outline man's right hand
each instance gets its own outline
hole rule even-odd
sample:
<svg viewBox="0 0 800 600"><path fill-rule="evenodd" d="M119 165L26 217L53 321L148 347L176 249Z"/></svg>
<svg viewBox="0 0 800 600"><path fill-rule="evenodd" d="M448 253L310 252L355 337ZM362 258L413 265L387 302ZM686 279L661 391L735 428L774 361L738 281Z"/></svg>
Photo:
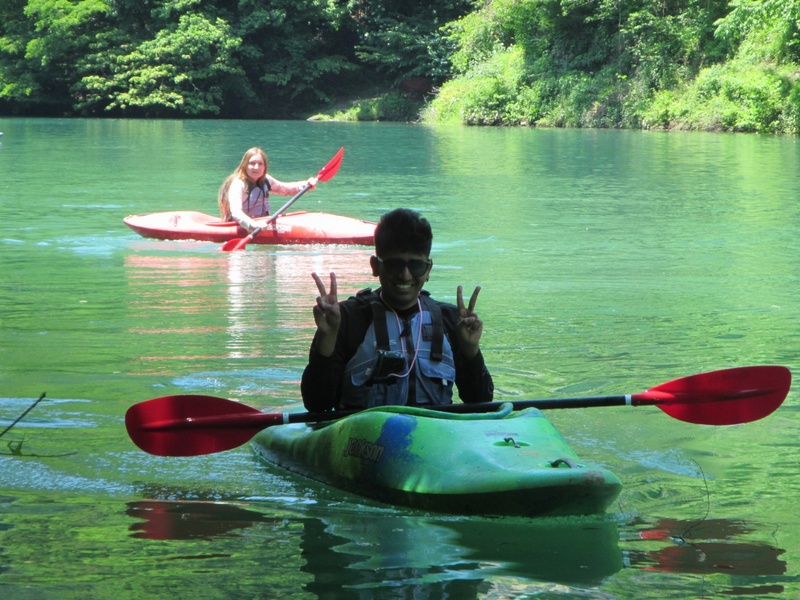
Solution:
<svg viewBox="0 0 800 600"><path fill-rule="evenodd" d="M334 272L330 272L330 291L326 290L325 285L320 277L316 272L312 272L312 276L320 293L313 308L314 317L317 328L317 350L324 356L329 356L333 354L341 320L341 315L338 301L336 277Z"/></svg>

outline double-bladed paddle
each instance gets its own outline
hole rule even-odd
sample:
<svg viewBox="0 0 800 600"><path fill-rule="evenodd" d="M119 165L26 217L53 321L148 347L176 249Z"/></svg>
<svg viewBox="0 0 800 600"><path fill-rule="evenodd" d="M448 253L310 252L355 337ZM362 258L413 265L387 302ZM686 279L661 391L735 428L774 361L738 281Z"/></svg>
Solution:
<svg viewBox="0 0 800 600"><path fill-rule="evenodd" d="M255 229L243 238L234 238L226 242L221 246L221 250L227 252L232 251L243 250L260 232L271 224L293 204L298 199L312 187L310 183L297 193L271 216L262 226ZM338 171L342 161L344 152L344 146L334 156L318 173L316 177L318 182L323 182L332 179Z"/></svg>
<svg viewBox="0 0 800 600"><path fill-rule="evenodd" d="M791 383L791 372L784 366L749 366L702 373L674 380L633 395L510 401L515 411L533 407L541 409L655 405L668 415L686 422L709 425L730 425L755 421L768 416L780 406L788 394ZM176 395L156 398L132 405L126 414L126 428L133 442L144 451L158 456L195 456L232 449L245 443L261 430L271 426L289 423L331 421L359 411L340 411L317 413L265 413L235 401L206 395ZM470 403L428 407L434 410L455 413L486 413L495 411L506 402Z"/></svg>

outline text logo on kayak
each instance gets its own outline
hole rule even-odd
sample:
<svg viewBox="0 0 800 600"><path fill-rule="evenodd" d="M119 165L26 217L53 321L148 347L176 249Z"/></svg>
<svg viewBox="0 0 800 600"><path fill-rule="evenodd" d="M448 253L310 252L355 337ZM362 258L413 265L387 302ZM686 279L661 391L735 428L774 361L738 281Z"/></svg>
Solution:
<svg viewBox="0 0 800 600"><path fill-rule="evenodd" d="M344 456L351 456L360 458L375 462L379 461L384 451L384 446L370 442L364 439L354 438L350 438L344 451Z"/></svg>

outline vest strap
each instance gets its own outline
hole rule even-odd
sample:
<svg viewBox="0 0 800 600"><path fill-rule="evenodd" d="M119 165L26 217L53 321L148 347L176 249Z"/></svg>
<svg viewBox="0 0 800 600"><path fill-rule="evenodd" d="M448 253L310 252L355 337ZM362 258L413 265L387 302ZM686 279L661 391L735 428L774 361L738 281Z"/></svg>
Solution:
<svg viewBox="0 0 800 600"><path fill-rule="evenodd" d="M428 296L422 295L421 300L425 307L431 315L432 336L430 354L431 359L437 362L443 360L443 320L440 306Z"/></svg>
<svg viewBox="0 0 800 600"><path fill-rule="evenodd" d="M356 297L363 302L369 302L371 306L377 348L386 351L390 350L390 345L386 315L386 307L375 292L368 288L357 292ZM430 359L439 362L444 359L443 348L444 331L441 307L424 291L420 296L421 303L431 316L431 340Z"/></svg>
<svg viewBox="0 0 800 600"><path fill-rule="evenodd" d="M376 346L378 350L390 351L390 346L388 328L386 320L386 309L381 301L376 300L371 302L374 329L376 338Z"/></svg>

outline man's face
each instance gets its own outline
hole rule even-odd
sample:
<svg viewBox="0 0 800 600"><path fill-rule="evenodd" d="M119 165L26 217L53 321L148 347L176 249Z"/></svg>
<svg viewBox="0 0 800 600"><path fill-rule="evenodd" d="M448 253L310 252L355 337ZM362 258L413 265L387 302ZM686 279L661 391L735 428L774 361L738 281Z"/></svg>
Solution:
<svg viewBox="0 0 800 600"><path fill-rule="evenodd" d="M379 278L383 299L388 305L397 310L404 310L416 304L419 294L428 278L432 264L426 255L419 253L399 252L401 253L389 253L379 258L374 255L371 259L373 274Z"/></svg>

